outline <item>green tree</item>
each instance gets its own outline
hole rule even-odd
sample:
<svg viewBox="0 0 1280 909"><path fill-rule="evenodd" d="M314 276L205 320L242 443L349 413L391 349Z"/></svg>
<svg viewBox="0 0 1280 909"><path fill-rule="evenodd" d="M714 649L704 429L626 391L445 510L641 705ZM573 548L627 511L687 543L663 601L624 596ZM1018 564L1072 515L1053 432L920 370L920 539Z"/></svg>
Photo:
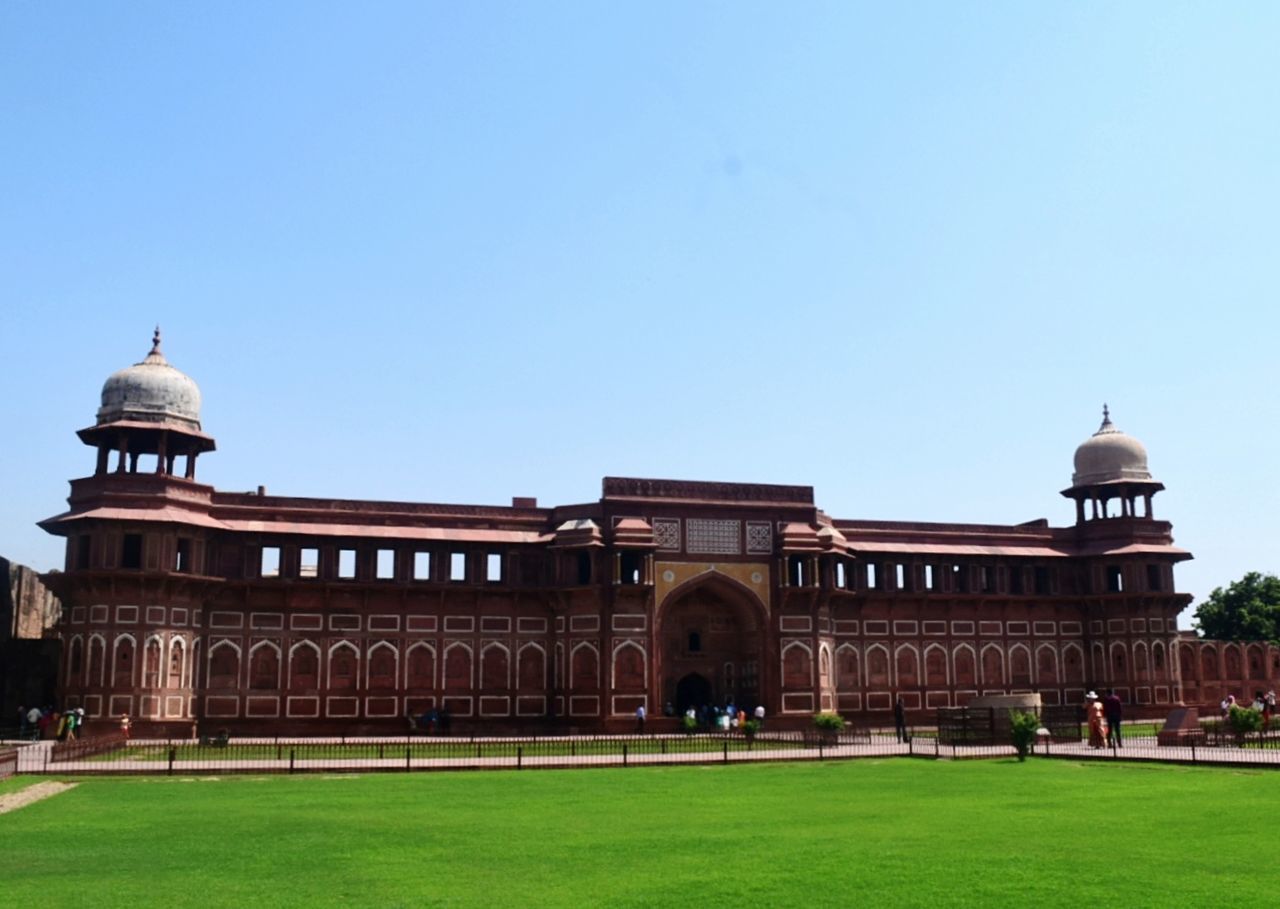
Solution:
<svg viewBox="0 0 1280 909"><path fill-rule="evenodd" d="M1197 608L1195 614L1197 628L1202 636L1213 639L1230 640L1267 640L1280 643L1280 579L1274 575L1250 572L1224 589L1216 588Z"/></svg>

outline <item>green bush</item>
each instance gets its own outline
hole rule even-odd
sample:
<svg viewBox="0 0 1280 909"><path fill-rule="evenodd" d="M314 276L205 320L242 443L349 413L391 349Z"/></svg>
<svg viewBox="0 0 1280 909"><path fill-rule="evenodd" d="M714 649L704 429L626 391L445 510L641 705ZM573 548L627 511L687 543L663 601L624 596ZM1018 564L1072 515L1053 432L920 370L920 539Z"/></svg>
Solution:
<svg viewBox="0 0 1280 909"><path fill-rule="evenodd" d="M1248 733L1259 732L1263 727L1263 717L1261 711L1251 707L1243 707L1239 705L1233 705L1230 709L1227 721L1230 728L1238 741L1243 741Z"/></svg>
<svg viewBox="0 0 1280 909"><path fill-rule="evenodd" d="M1017 753L1019 761L1025 761L1033 746L1037 732L1040 726L1040 720L1035 712L1009 711L1011 738Z"/></svg>
<svg viewBox="0 0 1280 909"><path fill-rule="evenodd" d="M687 734L692 734L698 730L698 722L696 718L686 714L681 719L681 729Z"/></svg>
<svg viewBox="0 0 1280 909"><path fill-rule="evenodd" d="M839 714L832 712L821 712L814 715L813 722L814 727L821 731L831 733L838 733L844 729L845 722Z"/></svg>
<svg viewBox="0 0 1280 909"><path fill-rule="evenodd" d="M741 726L741 730L748 739L753 738L759 731L761 727L760 721L753 719L746 719Z"/></svg>

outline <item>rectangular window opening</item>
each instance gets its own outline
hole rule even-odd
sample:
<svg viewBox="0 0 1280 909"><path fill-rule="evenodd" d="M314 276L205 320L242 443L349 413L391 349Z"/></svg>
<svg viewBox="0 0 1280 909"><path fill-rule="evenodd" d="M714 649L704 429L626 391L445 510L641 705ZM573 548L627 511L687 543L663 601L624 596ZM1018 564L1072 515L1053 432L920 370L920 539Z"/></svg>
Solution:
<svg viewBox="0 0 1280 909"><path fill-rule="evenodd" d="M495 553L489 553L486 557L486 579L490 582L500 582L502 579L502 558L501 554Z"/></svg>
<svg viewBox="0 0 1280 909"><path fill-rule="evenodd" d="M641 583L642 554L628 551L621 554L620 561L620 583L627 585L635 585Z"/></svg>
<svg viewBox="0 0 1280 909"><path fill-rule="evenodd" d="M806 577L804 557L799 555L793 555L788 558L788 570L789 584L794 587L806 586Z"/></svg>
<svg viewBox="0 0 1280 909"><path fill-rule="evenodd" d="M378 549L376 555L376 571L375 578L381 580L390 580L395 578L395 551L390 549Z"/></svg>
<svg viewBox="0 0 1280 909"><path fill-rule="evenodd" d="M178 538L175 551L175 561L174 570L181 573L189 573L191 570L191 540L187 538Z"/></svg>
<svg viewBox="0 0 1280 909"><path fill-rule="evenodd" d="M430 558L430 552L414 552L413 573L414 580L424 581L431 579Z"/></svg>
<svg viewBox="0 0 1280 909"><path fill-rule="evenodd" d="M961 593L968 593L968 588L967 573L964 566L960 565L953 565L953 591Z"/></svg>
<svg viewBox="0 0 1280 909"><path fill-rule="evenodd" d="M876 563L866 563L866 580L867 588L872 590L879 589L879 574Z"/></svg>
<svg viewBox="0 0 1280 909"><path fill-rule="evenodd" d="M1050 583L1049 572L1047 568L1043 566L1036 566L1034 569L1034 592L1038 595L1047 595L1050 591Z"/></svg>
<svg viewBox="0 0 1280 909"><path fill-rule="evenodd" d="M1148 590L1154 592L1160 592L1163 587L1162 566L1155 564L1147 565L1147 580Z"/></svg>
<svg viewBox="0 0 1280 909"><path fill-rule="evenodd" d="M995 570L989 566L983 566L980 568L981 580L981 588L983 593L990 593L995 592Z"/></svg>
<svg viewBox="0 0 1280 909"><path fill-rule="evenodd" d="M835 586L842 589L845 587L846 581L846 570L843 562L837 561L835 565Z"/></svg>
<svg viewBox="0 0 1280 909"><path fill-rule="evenodd" d="M592 577L592 558L591 553L587 551L577 553L577 582L581 585L586 585L591 583Z"/></svg>
<svg viewBox="0 0 1280 909"><path fill-rule="evenodd" d="M1123 592L1123 574L1120 566L1112 565L1106 568L1107 591L1110 593L1118 593Z"/></svg>
<svg viewBox="0 0 1280 909"><path fill-rule="evenodd" d="M356 576L356 551L353 549L340 549L338 552L338 575L339 579L354 579Z"/></svg>
<svg viewBox="0 0 1280 909"><path fill-rule="evenodd" d="M1009 567L1010 588L1010 592L1015 595L1020 595L1024 593L1024 572L1022 567L1018 566Z"/></svg>
<svg viewBox="0 0 1280 909"><path fill-rule="evenodd" d="M926 591L934 591L937 589L936 584L936 577L933 565L924 565L924 579Z"/></svg>
<svg viewBox="0 0 1280 909"><path fill-rule="evenodd" d="M906 566L902 563L897 563L895 567L896 576L895 580L896 584L896 590L907 590L906 577Z"/></svg>
<svg viewBox="0 0 1280 909"><path fill-rule="evenodd" d="M465 553L457 552L450 553L450 568L449 581L460 582L466 580L466 557Z"/></svg>
<svg viewBox="0 0 1280 909"><path fill-rule="evenodd" d="M316 579L319 575L319 549L314 547L309 547L300 549L299 572L299 577L306 579Z"/></svg>
<svg viewBox="0 0 1280 909"><path fill-rule="evenodd" d="M280 577L280 546L263 546L261 550L260 565L260 577L267 578Z"/></svg>
<svg viewBox="0 0 1280 909"><path fill-rule="evenodd" d="M86 569L90 567L91 542L91 537L87 534L77 537L75 567L79 569Z"/></svg>
<svg viewBox="0 0 1280 909"><path fill-rule="evenodd" d="M142 549L143 539L141 534L125 534L123 537L121 559L121 567L128 569L140 569L142 565Z"/></svg>

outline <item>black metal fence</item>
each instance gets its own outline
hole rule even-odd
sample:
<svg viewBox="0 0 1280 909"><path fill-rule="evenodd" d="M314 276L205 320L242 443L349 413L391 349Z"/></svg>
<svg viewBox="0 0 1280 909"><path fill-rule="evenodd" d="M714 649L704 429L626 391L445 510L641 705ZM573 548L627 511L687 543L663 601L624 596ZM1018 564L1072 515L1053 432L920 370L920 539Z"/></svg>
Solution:
<svg viewBox="0 0 1280 909"><path fill-rule="evenodd" d="M202 740L128 740L121 732L62 743L47 742L23 744L13 751L12 772L69 775L102 774L187 775L258 773L350 772L612 767L816 760L901 756L959 760L1013 757L1015 753L1007 727L1007 711L940 712L938 729L918 728L903 742L891 730L847 729L843 732L765 731L750 737L740 733L501 737L293 738L209 738ZM1081 728L1073 707L1056 714L1042 714L1043 732L1037 736L1032 753L1037 757L1100 760L1127 760L1280 767L1280 728L1239 736L1217 721L1203 722L1204 738L1172 746L1159 746L1152 723L1130 727L1120 743L1093 749L1081 739ZM0 777L7 757L0 753Z"/></svg>
<svg viewBox="0 0 1280 909"><path fill-rule="evenodd" d="M0 747L0 779L5 779L14 775L18 772L19 752L17 748Z"/></svg>
<svg viewBox="0 0 1280 909"><path fill-rule="evenodd" d="M20 772L93 774L104 773L169 774L208 773L295 773L313 771L405 771L492 768L627 766L635 764L728 763L749 760L800 760L850 756L853 749L877 749L893 754L901 749L893 736L852 728L842 732L762 732L750 737L738 732L659 735L613 735L564 737L220 738L197 740L128 740L119 734L31 746Z"/></svg>
<svg viewBox="0 0 1280 909"><path fill-rule="evenodd" d="M937 712L938 739L941 744L951 746L984 746L1007 745L1011 743L1011 714L1007 708L939 708ZM1077 742L1081 740L1081 724L1084 718L1082 708L1073 706L1044 706L1038 711L1041 727L1047 731L1047 737L1054 742Z"/></svg>

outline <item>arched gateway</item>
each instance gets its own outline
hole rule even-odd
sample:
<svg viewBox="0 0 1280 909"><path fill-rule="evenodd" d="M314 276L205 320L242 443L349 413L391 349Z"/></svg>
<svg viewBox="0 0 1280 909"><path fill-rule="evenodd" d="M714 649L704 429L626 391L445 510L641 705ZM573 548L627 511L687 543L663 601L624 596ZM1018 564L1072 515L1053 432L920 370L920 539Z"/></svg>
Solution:
<svg viewBox="0 0 1280 909"><path fill-rule="evenodd" d="M660 611L658 668L662 701L673 704L679 713L707 704L722 706L730 702L750 710L761 701L761 673L763 638L762 610L752 595L731 582L720 578L708 578L677 589L669 595Z"/></svg>

